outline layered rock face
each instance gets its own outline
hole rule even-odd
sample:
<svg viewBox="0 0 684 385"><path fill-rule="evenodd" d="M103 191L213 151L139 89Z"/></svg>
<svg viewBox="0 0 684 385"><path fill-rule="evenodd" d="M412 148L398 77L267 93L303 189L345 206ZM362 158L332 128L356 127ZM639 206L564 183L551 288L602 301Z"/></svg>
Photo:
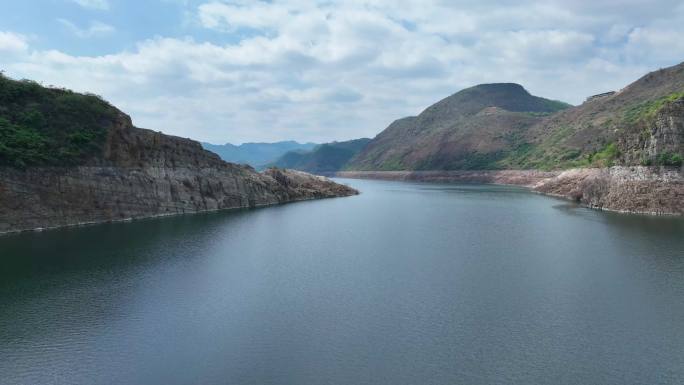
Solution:
<svg viewBox="0 0 684 385"><path fill-rule="evenodd" d="M658 157L667 154L673 155L677 154L684 155L684 98L666 103L662 107L653 117L637 122L634 126L630 127L629 132L618 140L618 145L623 153L625 164L636 164L645 163L654 164L658 162Z"/></svg>
<svg viewBox="0 0 684 385"><path fill-rule="evenodd" d="M271 169L259 174L248 166L226 163L213 153L203 150L198 142L133 127L128 116L121 114L111 128L102 155L89 160L86 164L75 167L34 167L19 169L10 167L0 168L0 232L5 232L168 215L225 209L254 207L301 200L352 195L359 193L351 188L332 182L326 178L295 171Z"/></svg>
<svg viewBox="0 0 684 385"><path fill-rule="evenodd" d="M577 201L589 207L623 212L684 215L684 170L681 165L661 166L635 166L639 164L653 164L674 163L678 156L681 164L682 150L684 146L684 98L665 103L652 116L645 118L626 128L616 141L624 166L617 166L606 168L571 169L561 173L555 177L543 180L534 186L535 190L543 193L560 196Z"/></svg>
<svg viewBox="0 0 684 385"><path fill-rule="evenodd" d="M669 153L674 154L681 153L684 146L684 99L680 99L665 105L658 113L651 127L651 136L645 142L644 149L648 155L648 159L655 160L659 154Z"/></svg>
<svg viewBox="0 0 684 385"><path fill-rule="evenodd" d="M568 198L593 208L615 211L636 213L684 215L684 175L681 170L674 168L664 168L636 166L631 167L621 166L616 166L609 168L577 169L567 170L554 177L542 180L534 186L534 190L546 194Z"/></svg>

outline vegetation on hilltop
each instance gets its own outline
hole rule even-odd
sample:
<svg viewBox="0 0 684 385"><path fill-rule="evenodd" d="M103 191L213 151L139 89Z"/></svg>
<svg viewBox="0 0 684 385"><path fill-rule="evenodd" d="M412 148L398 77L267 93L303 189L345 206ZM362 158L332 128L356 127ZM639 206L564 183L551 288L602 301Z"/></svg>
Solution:
<svg viewBox="0 0 684 385"><path fill-rule="evenodd" d="M358 155L350 162L349 169L372 170L443 170L458 169L465 170L506 168L503 162L512 150L527 152L525 130L545 117L571 106L565 103L533 96L520 85L511 83L480 85L463 90L440 101L429 107L418 116L397 120L381 133Z"/></svg>
<svg viewBox="0 0 684 385"><path fill-rule="evenodd" d="M512 83L481 84L462 90L430 106L417 116L397 120L373 139L363 151L351 160L348 169L365 170L433 170L456 169L490 169L505 168L503 161L513 149L525 152L525 130L553 113L571 107L569 104L532 95L520 85Z"/></svg>
<svg viewBox="0 0 684 385"><path fill-rule="evenodd" d="M101 152L109 127L116 117L119 111L96 95L85 95L64 89L48 88L29 80L15 81L0 73L0 166L24 167L29 166L58 166L79 164Z"/></svg>

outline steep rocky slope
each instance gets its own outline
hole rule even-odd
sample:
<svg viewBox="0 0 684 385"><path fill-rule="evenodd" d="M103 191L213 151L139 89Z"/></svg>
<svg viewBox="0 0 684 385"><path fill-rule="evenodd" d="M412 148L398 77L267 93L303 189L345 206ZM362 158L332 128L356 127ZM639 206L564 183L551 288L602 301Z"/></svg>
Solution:
<svg viewBox="0 0 684 385"><path fill-rule="evenodd" d="M671 214L680 215L684 214L684 179L681 172L675 168L635 166L631 167L621 166L615 166L608 168L594 168L572 169L564 171L553 177L541 180L531 187L536 191L573 200L577 202L593 208L624 212L651 214Z"/></svg>
<svg viewBox="0 0 684 385"><path fill-rule="evenodd" d="M574 167L624 165L655 165L680 166L684 148L684 128L682 121L684 110L684 63L651 73L613 94L591 99L579 106L562 111L547 118L532 127L526 132L524 144L508 155L504 164L505 168L551 168L560 169Z"/></svg>
<svg viewBox="0 0 684 385"><path fill-rule="evenodd" d="M346 167L347 163L367 145L371 140L367 138L363 138L348 141L325 143L317 146L313 149L309 151L291 151L285 154L273 163L274 166L285 168L290 168L298 170L320 174L327 174L336 172Z"/></svg>
<svg viewBox="0 0 684 385"><path fill-rule="evenodd" d="M456 169L480 169L495 168L495 163L520 144L527 129L542 120L543 116L570 107L564 103L533 96L518 84L503 83L480 85L463 90L429 107L418 116L399 119L374 138L361 153L354 157L346 168L350 170L433 170Z"/></svg>
<svg viewBox="0 0 684 385"><path fill-rule="evenodd" d="M294 201L357 194L355 190L323 178L295 171L271 169L259 174L251 167L223 162L217 155L203 149L198 142L134 127L129 117L95 97L75 94L60 90L37 90L50 102L54 96L69 95L80 107L82 99L99 107L84 110L78 128L66 133L44 118L39 125L14 112L19 110L60 116L59 109L54 110L41 98L36 99L31 92L17 96L15 92L24 92L24 85L4 78L0 86L0 96L4 92L3 83L12 87L13 105L4 102L0 106L0 149L0 233L21 230L225 209L268 205ZM32 150L32 155L21 158L11 155ZM81 150L83 145L87 150L70 154L66 149ZM35 84L25 84L34 89Z"/></svg>

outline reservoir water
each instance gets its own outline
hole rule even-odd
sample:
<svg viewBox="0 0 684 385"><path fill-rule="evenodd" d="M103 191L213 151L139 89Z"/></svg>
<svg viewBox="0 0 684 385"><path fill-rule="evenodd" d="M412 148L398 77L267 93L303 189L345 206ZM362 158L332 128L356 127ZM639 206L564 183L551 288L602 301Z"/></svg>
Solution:
<svg viewBox="0 0 684 385"><path fill-rule="evenodd" d="M360 196L289 204L275 207L72 228L0 237L0 384L437 384L684 384L684 219L596 212L518 188L501 186L420 184L396 182L341 180L363 191Z"/></svg>

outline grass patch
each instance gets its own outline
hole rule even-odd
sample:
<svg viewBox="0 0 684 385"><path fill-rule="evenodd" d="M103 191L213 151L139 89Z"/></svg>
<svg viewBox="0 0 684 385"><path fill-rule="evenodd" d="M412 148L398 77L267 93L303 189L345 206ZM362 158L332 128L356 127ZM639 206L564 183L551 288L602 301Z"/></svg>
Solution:
<svg viewBox="0 0 684 385"><path fill-rule="evenodd" d="M587 159L591 165L599 167L611 167L614 163L615 160L619 157L620 153L615 143L611 143L607 145L600 151L589 155Z"/></svg>
<svg viewBox="0 0 684 385"><path fill-rule="evenodd" d="M676 92L658 99L638 104L627 109L624 114L624 121L630 124L635 123L641 120L654 117L661 108L666 104L680 99L684 99L684 92Z"/></svg>

